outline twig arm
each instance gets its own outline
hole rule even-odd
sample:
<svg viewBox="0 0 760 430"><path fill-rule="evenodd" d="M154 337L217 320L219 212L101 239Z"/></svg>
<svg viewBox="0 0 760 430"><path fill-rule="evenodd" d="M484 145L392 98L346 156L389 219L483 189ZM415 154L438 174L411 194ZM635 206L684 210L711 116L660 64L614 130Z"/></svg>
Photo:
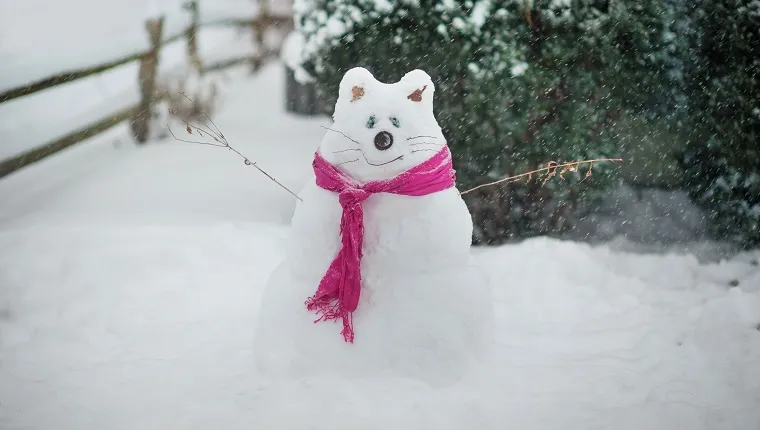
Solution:
<svg viewBox="0 0 760 430"><path fill-rule="evenodd" d="M208 137L214 141L191 140L183 139L176 136L171 128L167 123L166 125L171 135L178 141L188 143L210 146L225 148L233 152L243 159L244 163L255 168L269 179L295 197L300 201L304 201L296 193L276 179L271 175L235 148L231 146L220 130L207 114L202 114L211 125L208 124L200 118L197 120L204 126L198 126L190 123L177 115L176 112L170 111L171 115L179 119L186 127L186 132L192 135L196 135L202 138ZM179 93L184 97L193 102L185 93Z"/></svg>
<svg viewBox="0 0 760 430"><path fill-rule="evenodd" d="M556 176L558 168L560 177L566 172L573 171L577 171L579 166L589 164L589 169L584 178L591 176L591 169L595 163L604 162L622 162L622 158L602 158L600 159L586 160L575 162L568 162L559 164L553 161L548 162L546 167L530 171L514 176L504 178L477 186L461 192L460 195L466 194L481 188L502 183L509 183L518 181L524 178L530 178L535 174L539 174L546 172L547 175L543 182L544 184L552 177Z"/></svg>

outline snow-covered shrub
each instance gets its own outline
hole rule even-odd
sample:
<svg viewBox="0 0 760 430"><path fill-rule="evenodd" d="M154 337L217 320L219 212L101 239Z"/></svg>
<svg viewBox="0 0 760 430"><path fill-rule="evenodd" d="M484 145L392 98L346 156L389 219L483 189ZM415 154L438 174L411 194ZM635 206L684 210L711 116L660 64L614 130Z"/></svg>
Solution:
<svg viewBox="0 0 760 430"><path fill-rule="evenodd" d="M498 2L487 0L404 0L396 2L357 0L299 0L295 4L297 30L304 35L303 67L315 80L329 107L333 105L341 75L352 66L364 66L383 82L397 81L408 69L423 68L433 77L437 90L435 103L437 116L454 154L460 189L495 178L543 167L551 160L569 161L617 155L616 122L628 109L645 110L660 102L671 65L666 64L668 43L665 7L659 1L539 0L517 0ZM542 186L541 180L484 189L466 196L475 221L475 241L496 244L506 239L558 233L570 227L569 218L582 202L610 184L609 165L597 164L591 177L585 178L585 171Z"/></svg>
<svg viewBox="0 0 760 430"><path fill-rule="evenodd" d="M701 34L699 63L694 74L694 92L691 102L694 133L691 137L691 146L683 161L688 173L688 186L693 198L708 210L717 236L735 241L744 246L760 246L760 0L716 0L700 2L696 17Z"/></svg>
<svg viewBox="0 0 760 430"><path fill-rule="evenodd" d="M302 68L303 60L304 38L303 34L296 31L291 31L286 37L283 42L281 49L281 57L286 67L294 72L296 81L299 83L304 84L311 82L313 78Z"/></svg>

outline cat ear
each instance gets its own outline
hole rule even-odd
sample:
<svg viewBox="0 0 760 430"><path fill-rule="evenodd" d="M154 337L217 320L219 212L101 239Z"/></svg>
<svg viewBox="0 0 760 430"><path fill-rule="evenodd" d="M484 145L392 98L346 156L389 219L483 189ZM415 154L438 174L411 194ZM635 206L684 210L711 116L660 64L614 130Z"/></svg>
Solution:
<svg viewBox="0 0 760 430"><path fill-rule="evenodd" d="M356 103L360 101L370 89L369 87L376 81L373 75L366 69L361 67L357 67L351 69L345 73L341 81L340 85L338 101L339 104L344 104Z"/></svg>
<svg viewBox="0 0 760 430"><path fill-rule="evenodd" d="M355 106L362 104L366 97L374 88L374 84L377 82L373 75L366 69L361 67L356 67L347 71L342 78L339 89L338 99L335 106L333 117L334 119L341 115L341 112L347 112Z"/></svg>
<svg viewBox="0 0 760 430"><path fill-rule="evenodd" d="M416 69L406 74L399 82L402 87L406 98L409 103L419 104L432 107L434 93L435 89L432 80L428 74L422 70Z"/></svg>

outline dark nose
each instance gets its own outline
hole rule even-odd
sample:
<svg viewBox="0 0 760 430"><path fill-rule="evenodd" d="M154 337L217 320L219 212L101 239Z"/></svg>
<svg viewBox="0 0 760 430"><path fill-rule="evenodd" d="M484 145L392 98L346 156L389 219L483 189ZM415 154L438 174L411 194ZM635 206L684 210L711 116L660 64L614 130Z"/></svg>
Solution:
<svg viewBox="0 0 760 430"><path fill-rule="evenodd" d="M377 149L382 151L388 149L392 146L393 142L393 136L389 132L385 131L381 131L375 136L374 140L374 144Z"/></svg>

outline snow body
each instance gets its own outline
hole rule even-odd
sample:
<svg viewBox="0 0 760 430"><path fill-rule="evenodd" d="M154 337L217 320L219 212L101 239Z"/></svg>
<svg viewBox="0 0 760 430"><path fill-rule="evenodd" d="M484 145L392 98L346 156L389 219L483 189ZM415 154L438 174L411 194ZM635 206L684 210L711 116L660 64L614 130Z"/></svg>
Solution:
<svg viewBox="0 0 760 430"><path fill-rule="evenodd" d="M364 203L364 230L361 298L353 319L356 336L354 344L344 343L339 323L314 321L319 316L307 310L303 302L315 292L320 280L340 248L340 222L342 211L337 194L318 187L313 176L299 195L304 199L297 205L292 224L292 236L286 261L275 271L265 291L254 349L262 372L277 377L301 377L327 373L348 376L386 375L419 379L432 384L449 383L461 377L487 348L493 309L489 281L482 271L470 263L472 221L466 206L455 188L417 197L381 193L370 196ZM416 69L394 84L379 83L366 69L356 68L346 73L341 83L333 124L327 132L318 150L325 159L359 182L389 179L427 160L447 144L431 109L434 89L429 75ZM375 144L380 133L391 133L393 143L389 148L379 149ZM419 90L422 98L409 96Z"/></svg>

